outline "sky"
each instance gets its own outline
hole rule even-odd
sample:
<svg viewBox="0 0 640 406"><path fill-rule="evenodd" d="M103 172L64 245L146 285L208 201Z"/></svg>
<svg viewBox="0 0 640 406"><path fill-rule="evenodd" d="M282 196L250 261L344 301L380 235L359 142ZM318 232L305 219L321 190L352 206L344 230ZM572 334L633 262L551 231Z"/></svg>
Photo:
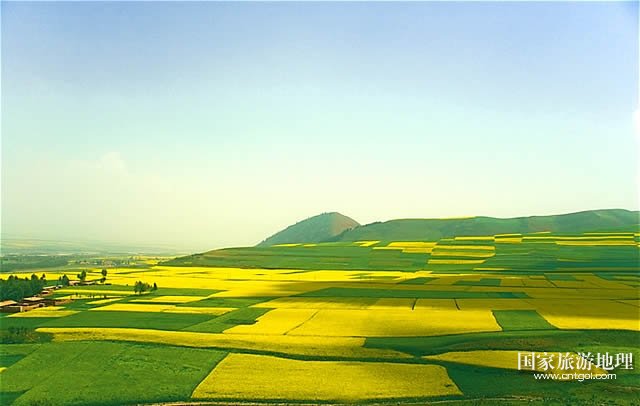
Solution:
<svg viewBox="0 0 640 406"><path fill-rule="evenodd" d="M175 2L1 2L2 155L2 235L75 241L92 240L169 245L194 250L254 244L294 222L323 212L338 211L362 223L399 218L429 218L480 215L500 217L553 214L604 208L638 209L640 118L638 111L638 3L435 2L431 3Z"/></svg>

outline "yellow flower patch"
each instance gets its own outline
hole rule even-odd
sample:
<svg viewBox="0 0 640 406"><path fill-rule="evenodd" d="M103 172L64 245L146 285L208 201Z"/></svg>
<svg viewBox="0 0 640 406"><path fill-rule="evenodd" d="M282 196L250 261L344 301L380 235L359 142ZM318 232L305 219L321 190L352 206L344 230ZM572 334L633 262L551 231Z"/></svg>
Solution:
<svg viewBox="0 0 640 406"><path fill-rule="evenodd" d="M518 370L519 352L511 350L481 350L477 351L451 352L436 355L424 356L425 359L453 362L462 364L496 368L505 369ZM550 363L545 366L536 361L533 366L533 371L530 366L527 370L532 371L551 373L586 373L591 372L595 374L607 373L587 360L582 360L579 354L566 352L547 352L545 357L550 357ZM532 351L520 351L524 355L530 355ZM560 361L561 358L569 359L565 364ZM544 352L538 352L538 354L544 354Z"/></svg>
<svg viewBox="0 0 640 406"><path fill-rule="evenodd" d="M164 304L148 304L126 303L117 303L90 309L89 311L120 311L143 312L160 312L173 313L194 314L198 314L221 315L236 309L232 308L214 307L186 307Z"/></svg>
<svg viewBox="0 0 640 406"><path fill-rule="evenodd" d="M278 399L316 401L361 401L371 399L385 399L401 397L425 397L463 394L450 379L445 368L436 365L341 361L304 361L250 354L229 354L194 390L192 397L198 399L212 398L221 399L274 400Z"/></svg>
<svg viewBox="0 0 640 406"><path fill-rule="evenodd" d="M355 244L357 244L362 247L370 247L380 242L379 240L370 240L366 241L356 241Z"/></svg>
<svg viewBox="0 0 640 406"><path fill-rule="evenodd" d="M277 335L286 334L290 331L311 318L319 310L310 309L280 308L272 310L257 319L256 323L251 325L238 325L224 331L224 333L235 334L258 334L262 335L266 334Z"/></svg>
<svg viewBox="0 0 640 406"><path fill-rule="evenodd" d="M472 259L474 260L466 259L429 259L427 263L429 264L452 265L478 264L482 264L486 261L481 259L480 260Z"/></svg>
<svg viewBox="0 0 640 406"><path fill-rule="evenodd" d="M317 312L312 318L286 333L292 335L323 336L383 337L388 336L431 336L472 332L497 331L502 331L490 311L462 311L439 308L435 309L417 310L400 308L392 310L385 309L349 310L324 309Z"/></svg>
<svg viewBox="0 0 640 406"><path fill-rule="evenodd" d="M51 307L47 307L39 308L24 312L10 314L10 315L6 317L16 318L20 318L43 317L63 317L78 313L78 311L68 310L63 307L49 306Z"/></svg>
<svg viewBox="0 0 640 406"><path fill-rule="evenodd" d="M332 308L355 309L362 309L367 308L375 302L376 298L321 298L299 297L283 297L256 304L251 307L269 308L280 309L278 308L301 309L317 309Z"/></svg>

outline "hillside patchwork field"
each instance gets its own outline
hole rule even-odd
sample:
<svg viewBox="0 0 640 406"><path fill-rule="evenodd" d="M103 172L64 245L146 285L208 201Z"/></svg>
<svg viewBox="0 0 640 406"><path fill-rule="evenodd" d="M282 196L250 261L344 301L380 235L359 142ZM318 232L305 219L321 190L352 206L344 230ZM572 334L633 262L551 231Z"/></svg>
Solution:
<svg viewBox="0 0 640 406"><path fill-rule="evenodd" d="M0 324L4 342L0 349L0 403L18 405L117 405L172 402L360 403L383 402L474 404L636 404L640 396L639 367L629 368L618 358L610 370L600 359L585 359L584 354L631 354L637 359L640 330L639 234L626 232L557 234L544 232L525 234L509 233L446 238L428 241L395 241L361 240L351 242L299 243L221 250L137 268L109 268L106 283L56 289L51 297L70 298L72 302L16 314L1 313ZM568 368L519 368L522 356L533 352L581 364L580 373L616 373L615 379L600 380L554 379L549 376ZM79 269L68 266L29 271L54 282L65 273L73 280ZM159 289L138 294L133 291L137 280L156 285ZM89 280L101 279L101 267L87 267ZM22 330L32 332L25 338L14 333Z"/></svg>

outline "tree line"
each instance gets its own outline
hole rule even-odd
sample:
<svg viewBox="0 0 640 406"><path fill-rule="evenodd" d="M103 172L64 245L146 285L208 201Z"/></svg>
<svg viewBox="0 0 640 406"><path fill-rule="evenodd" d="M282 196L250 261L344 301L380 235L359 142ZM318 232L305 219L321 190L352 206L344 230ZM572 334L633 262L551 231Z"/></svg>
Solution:
<svg viewBox="0 0 640 406"><path fill-rule="evenodd" d="M47 284L45 273L40 277L33 273L30 278L28 277L20 278L14 275L10 275L7 279L0 279L0 300L13 300L18 302L23 300L26 297L33 296L40 293Z"/></svg>

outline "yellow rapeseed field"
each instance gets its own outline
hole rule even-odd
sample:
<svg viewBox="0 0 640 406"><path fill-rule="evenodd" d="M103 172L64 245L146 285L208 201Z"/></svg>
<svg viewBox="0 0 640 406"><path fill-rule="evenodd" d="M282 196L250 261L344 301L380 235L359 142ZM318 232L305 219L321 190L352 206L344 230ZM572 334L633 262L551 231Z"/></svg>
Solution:
<svg viewBox="0 0 640 406"><path fill-rule="evenodd" d="M485 262L485 260L480 259L482 260L456 259L429 259L427 264L434 264L453 265L476 264L481 264Z"/></svg>
<svg viewBox="0 0 640 406"><path fill-rule="evenodd" d="M160 312L173 313L194 314L198 314L221 315L236 309L232 308L214 307L187 307L164 304L148 304L126 303L115 303L104 306L93 308L89 311L120 311L143 312Z"/></svg>
<svg viewBox="0 0 640 406"><path fill-rule="evenodd" d="M501 238L496 237L495 242L498 243L520 243L522 242L522 238L520 237L515 237L511 238L505 237L499 237Z"/></svg>
<svg viewBox="0 0 640 406"><path fill-rule="evenodd" d="M362 247L370 247L379 243L381 241L377 240L369 240L365 241L357 241L354 243Z"/></svg>
<svg viewBox="0 0 640 406"><path fill-rule="evenodd" d="M416 299L408 298L382 298L377 300L366 308L376 310L382 310L386 309L391 310L401 308L407 309L411 309L416 301Z"/></svg>
<svg viewBox="0 0 640 406"><path fill-rule="evenodd" d="M359 309L368 308L376 302L377 298L321 298L299 297L283 297L256 304L251 307L270 308L310 309L334 308Z"/></svg>
<svg viewBox="0 0 640 406"><path fill-rule="evenodd" d="M63 317L78 313L78 311L71 310L67 310L63 307L56 307L52 306L50 307L46 307L35 309L30 311L10 314L10 315L6 317L17 318L21 318L44 317Z"/></svg>
<svg viewBox="0 0 640 406"><path fill-rule="evenodd" d="M452 310L457 309L456 302L454 299L437 299L425 298L417 299L414 305L414 310L432 310L445 309Z"/></svg>
<svg viewBox="0 0 640 406"><path fill-rule="evenodd" d="M441 354L428 356L424 356L425 359L445 361L463 364L496 368L518 370L518 355L519 351L509 350L478 350L474 351L448 352ZM550 356L550 367L545 368L540 364L535 362L533 371L530 366L527 370L532 371L552 373L581 373L590 372L600 374L606 371L596 367L592 362L587 360L584 364L578 362L581 358L577 353L557 352L547 352L546 356ZM572 359L568 364L563 364L558 361L560 357ZM532 351L520 351L520 353L530 355ZM541 355L545 352L537 352Z"/></svg>
<svg viewBox="0 0 640 406"><path fill-rule="evenodd" d="M432 257L444 256L445 257L463 257L482 258L486 258L493 257L496 253L489 251L485 252L479 251L468 251L448 250L443 250L435 249L431 254Z"/></svg>
<svg viewBox="0 0 640 406"><path fill-rule="evenodd" d="M583 314L584 315L570 314L563 315L550 313L542 311L539 312L549 323L561 329L604 329L640 331L640 322L637 317L638 311L636 309L634 318L624 318L614 314L607 316Z"/></svg>
<svg viewBox="0 0 640 406"><path fill-rule="evenodd" d="M526 299L535 303L538 313L542 316L551 324L562 329L611 329L640 331L640 322L638 318L638 308L613 300L584 299L584 294L579 294L577 298L549 298L536 300L532 299Z"/></svg>
<svg viewBox="0 0 640 406"><path fill-rule="evenodd" d="M373 249L402 250L403 253L430 253L437 242L424 242L420 241L416 242L406 241L400 242L390 242L387 246L381 247L373 247Z"/></svg>
<svg viewBox="0 0 640 406"><path fill-rule="evenodd" d="M452 250L473 251L495 251L495 246L491 245L451 245L439 244L435 246L435 250Z"/></svg>
<svg viewBox="0 0 640 406"><path fill-rule="evenodd" d="M341 361L304 361L266 356L246 354L228 354L194 390L192 397L198 399L214 398L220 399L273 400L286 399L304 401L357 401L403 397L423 398L427 397L462 394L458 388L450 379L445 368L436 365Z"/></svg>
<svg viewBox="0 0 640 406"><path fill-rule="evenodd" d="M473 332L502 331L490 311L462 311L439 308L420 310L412 310L404 307L392 310L386 309L347 310L329 309L319 310L313 317L287 333L291 335L328 336L379 337L388 336L430 336Z"/></svg>
<svg viewBox="0 0 640 406"><path fill-rule="evenodd" d="M274 335L279 335L287 333L312 317L318 310L313 309L283 308L279 308L270 311L257 319L256 323L251 325L238 325L224 331L224 333L235 334L256 334L263 335L267 334Z"/></svg>
<svg viewBox="0 0 640 406"><path fill-rule="evenodd" d="M415 241L417 242L406 241L402 241L400 242L392 242L387 245L389 247L412 248L429 248L435 246L437 243L437 241L433 242Z"/></svg>
<svg viewBox="0 0 640 406"><path fill-rule="evenodd" d="M556 241L556 245L571 246L634 246L638 244L633 240L593 240L589 241L575 240L560 240Z"/></svg>

